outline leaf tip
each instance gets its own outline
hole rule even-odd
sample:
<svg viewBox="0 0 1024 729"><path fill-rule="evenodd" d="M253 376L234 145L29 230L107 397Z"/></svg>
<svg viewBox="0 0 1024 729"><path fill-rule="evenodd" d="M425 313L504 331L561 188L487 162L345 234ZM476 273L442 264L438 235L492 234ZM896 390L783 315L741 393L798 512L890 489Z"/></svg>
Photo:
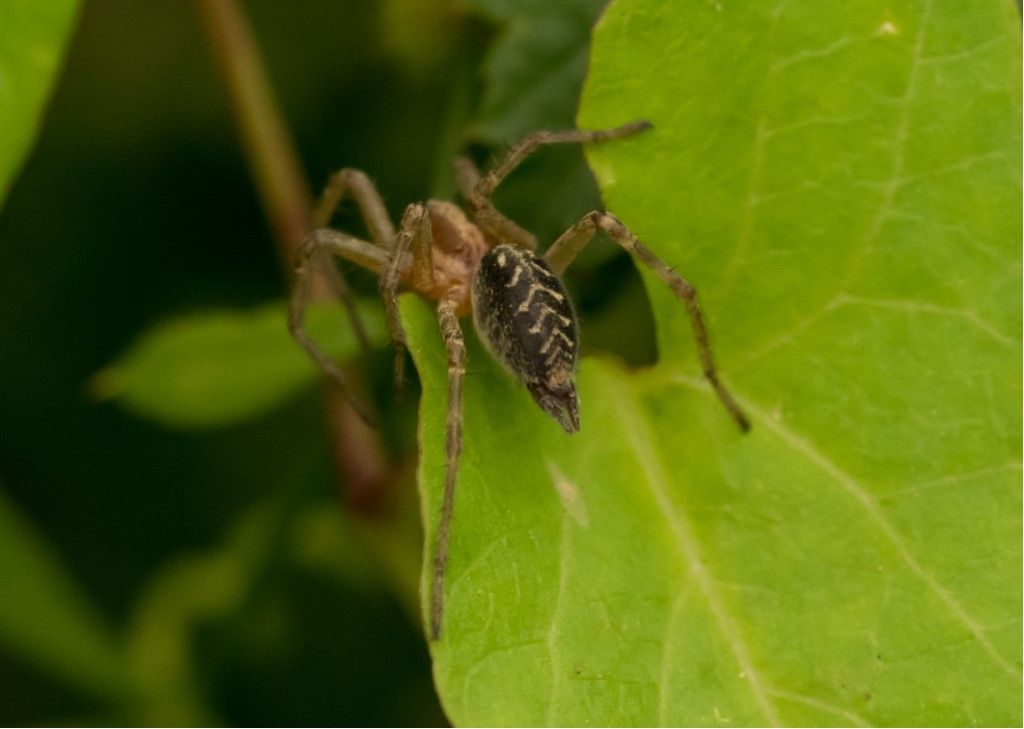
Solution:
<svg viewBox="0 0 1024 729"><path fill-rule="evenodd" d="M97 372L87 380L84 386L85 394L91 399L97 402L105 402L115 399L123 392L122 379L116 365L108 365Z"/></svg>

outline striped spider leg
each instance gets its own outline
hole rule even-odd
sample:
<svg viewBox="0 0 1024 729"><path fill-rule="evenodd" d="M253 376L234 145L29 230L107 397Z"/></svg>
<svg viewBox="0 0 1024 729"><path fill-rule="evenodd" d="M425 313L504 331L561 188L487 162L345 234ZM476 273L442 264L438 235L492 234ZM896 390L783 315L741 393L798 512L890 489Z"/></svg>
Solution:
<svg viewBox="0 0 1024 729"><path fill-rule="evenodd" d="M330 261L323 262L325 256L332 255L344 258L378 273L383 270L387 262L387 251L360 239L326 228L321 228L310 234L304 241L297 254L293 274L293 282L288 311L288 324L291 334L310 356L334 382L364 421L371 424L375 422L370 411L353 392L347 377L337 363L314 341L305 328L305 314L311 298L314 279L317 273L324 271L334 272L329 278L333 283L335 291L348 304L350 319L358 333L362 328L341 274Z"/></svg>
<svg viewBox="0 0 1024 729"><path fill-rule="evenodd" d="M555 272L562 273L570 264L578 253L591 241L598 230L604 230L616 243L650 269L667 284L676 296L682 300L689 316L704 375L720 400L743 432L750 429L750 422L731 394L719 379L711 350L707 331L694 287L640 242L618 218L608 212L592 211L566 231L547 251L545 258Z"/></svg>
<svg viewBox="0 0 1024 729"><path fill-rule="evenodd" d="M365 352L371 347L344 276L333 263L331 255L347 259L378 273L382 271L387 261L386 254L395 244L395 232L379 194L367 176L359 170L345 167L332 175L310 214L310 223L314 231L303 242L295 257L287 323L291 334L330 378L335 382L363 420L372 424L373 419L367 407L356 398L345 375L338 366L309 335L305 328L305 311L313 296L316 282L320 276L343 304L361 346ZM346 194L351 194L361 213L374 245L360 239L326 228Z"/></svg>

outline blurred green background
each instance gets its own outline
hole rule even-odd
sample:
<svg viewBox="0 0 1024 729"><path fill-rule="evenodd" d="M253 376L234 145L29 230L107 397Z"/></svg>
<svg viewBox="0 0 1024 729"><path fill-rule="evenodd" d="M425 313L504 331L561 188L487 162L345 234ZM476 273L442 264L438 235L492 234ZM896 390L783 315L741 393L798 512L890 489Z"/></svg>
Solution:
<svg viewBox="0 0 1024 729"><path fill-rule="evenodd" d="M0 590L0 626L0 724L443 724L415 602L420 540L414 485L416 387L398 404L390 391L390 354L383 349L359 362L385 419L382 437L393 488L370 514L349 515L332 458L321 388L311 382L300 397L253 420L220 428L186 431L141 418L89 395L89 381L144 332L172 317L216 307L251 308L284 296L284 276L244 160L231 112L193 3L169 0L136 3L96 0L84 4L36 146L0 211L0 525L1 567L11 572ZM602 2L575 0L553 8L540 3L345 0L341 2L250 0L244 4L312 187L341 165L370 171L395 218L410 201L452 195L450 158L467 145L483 163L502 145L541 126L572 126L591 24ZM612 349L634 364L653 360L650 317L632 265L607 251L590 253L571 276L591 349ZM564 148L528 163L498 202L545 241L599 202L578 150ZM372 276L356 273L352 282L368 298L376 292ZM349 206L337 223L358 232L360 226ZM540 39L550 54L528 46Z"/></svg>

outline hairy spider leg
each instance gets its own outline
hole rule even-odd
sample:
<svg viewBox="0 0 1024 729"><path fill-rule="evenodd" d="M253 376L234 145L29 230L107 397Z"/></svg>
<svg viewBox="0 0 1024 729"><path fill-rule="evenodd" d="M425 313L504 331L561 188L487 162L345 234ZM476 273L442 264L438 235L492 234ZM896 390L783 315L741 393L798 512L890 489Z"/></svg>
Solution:
<svg viewBox="0 0 1024 729"><path fill-rule="evenodd" d="M463 439L463 415L462 390L466 356L464 335L457 317L457 302L449 298L443 298L439 303L437 309L440 328L447 352L448 366L448 407L446 421L446 457L445 480L441 517L438 528L434 561L431 603L431 640L437 640L440 636L443 618L444 598L444 577L448 557L450 529L454 500L454 494Z"/></svg>
<svg viewBox="0 0 1024 729"><path fill-rule="evenodd" d="M397 290L409 265L409 256L412 255L412 267L409 273L414 286L419 289L421 284L431 284L433 279L432 247L433 243L430 217L426 206L421 203L408 205L403 216L394 247L389 251L386 264L379 282L379 290L385 307L386 321L395 351L394 372L396 390L402 390L404 382L405 353L407 349L406 335L400 318L397 301Z"/></svg>
<svg viewBox="0 0 1024 729"><path fill-rule="evenodd" d="M305 313L309 303L313 277L319 268L316 264L317 257L329 254L349 260L380 274L387 263L388 256L386 251L367 242L330 229L322 228L311 233L303 242L296 257L291 297L289 303L288 323L290 332L317 363L340 387L345 396L364 420L371 424L374 420L368 410L354 395L347 378L332 358L319 347L309 335L305 327Z"/></svg>
<svg viewBox="0 0 1024 729"><path fill-rule="evenodd" d="M749 421L731 394L719 379L710 346L707 329L704 323L695 288L640 242L618 218L608 212L594 211L586 215L558 238L544 256L555 272L561 274L567 268L577 255L593 238L598 229L604 230L614 241L655 273L683 302L688 312L704 375L725 407L742 430L747 431L750 427Z"/></svg>
<svg viewBox="0 0 1024 729"><path fill-rule="evenodd" d="M469 160L462 157L456 164L456 177L467 206L475 221L484 231L501 241L532 250L536 250L537 242L534 236L497 211L491 200L492 195L504 179L535 151L544 145L572 143L594 143L633 135L650 128L652 124L647 121L637 121L616 128L593 130L539 131L528 136L512 147L503 160L482 177Z"/></svg>
<svg viewBox="0 0 1024 729"><path fill-rule="evenodd" d="M311 214L313 228L327 227L337 208L348 192L357 204L373 243L383 248L389 249L394 246L395 230L380 196L370 179L360 170L352 168L344 168L331 175Z"/></svg>
<svg viewBox="0 0 1024 729"><path fill-rule="evenodd" d="M394 246L395 232L382 200L371 181L362 171L350 168L344 168L331 175L320 197L311 211L310 223L313 230L327 227L337 208L347 194L351 194L356 203L373 242L382 248L389 249ZM343 272L337 268L326 254L322 253L314 258L317 269L325 278L335 296L342 302L363 351L368 352L371 346L349 286Z"/></svg>
<svg viewBox="0 0 1024 729"><path fill-rule="evenodd" d="M526 249L535 250L537 246L537 240L534 235L497 210L489 197L481 197L476 192L476 188L481 178L481 173L473 162L468 157L458 157L455 162L455 173L457 186L474 223L490 237L499 241L508 242Z"/></svg>

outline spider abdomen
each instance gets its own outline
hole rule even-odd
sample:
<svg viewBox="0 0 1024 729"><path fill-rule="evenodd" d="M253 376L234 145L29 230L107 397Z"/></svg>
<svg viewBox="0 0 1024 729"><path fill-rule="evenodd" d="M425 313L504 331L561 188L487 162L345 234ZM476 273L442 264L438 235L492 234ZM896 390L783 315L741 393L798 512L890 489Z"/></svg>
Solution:
<svg viewBox="0 0 1024 729"><path fill-rule="evenodd" d="M481 337L494 356L524 383L540 406L554 417L569 433L579 429L578 405L573 380L578 347L578 328L572 304L562 282L544 259L527 250L508 245L498 245L482 257L475 272L472 291L474 320Z"/></svg>

